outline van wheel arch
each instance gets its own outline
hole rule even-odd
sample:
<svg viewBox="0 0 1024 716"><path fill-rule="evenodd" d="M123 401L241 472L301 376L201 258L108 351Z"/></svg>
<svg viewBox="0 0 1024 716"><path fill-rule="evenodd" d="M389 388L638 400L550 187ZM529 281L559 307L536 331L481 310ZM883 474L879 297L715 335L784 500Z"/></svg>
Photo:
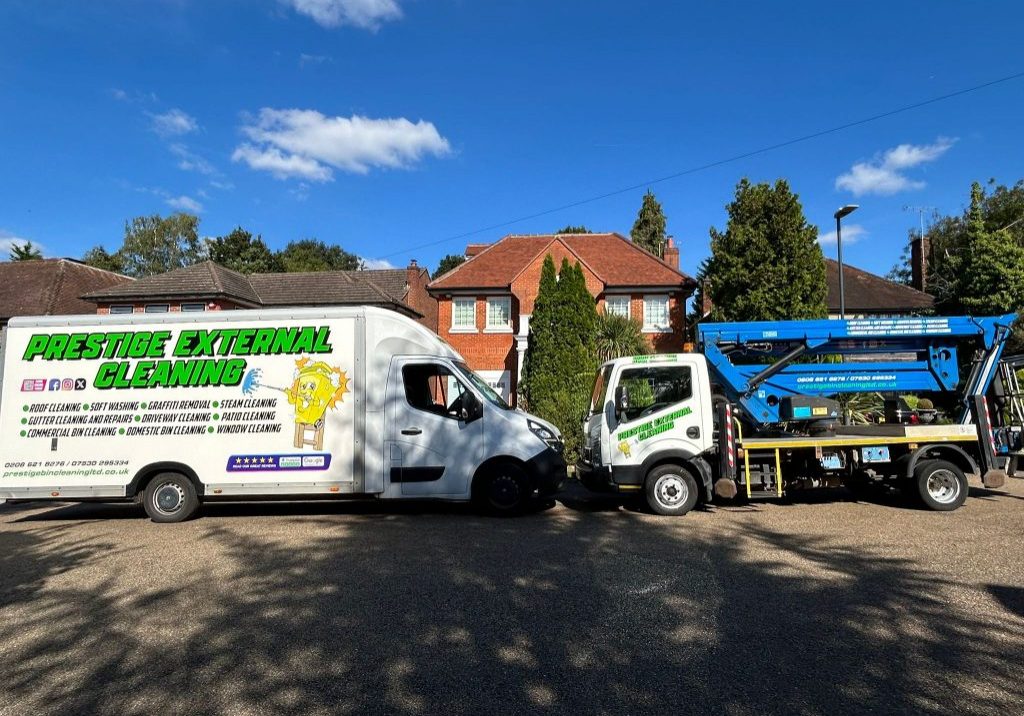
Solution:
<svg viewBox="0 0 1024 716"><path fill-rule="evenodd" d="M491 472L496 467L503 464L514 464L525 472L528 476L531 482L531 487L535 487L534 482L534 477L530 472L528 465L523 461L512 456L504 455L490 457L486 460L478 467L473 476L471 482L471 495L476 496L479 488L483 481Z"/></svg>
<svg viewBox="0 0 1024 716"><path fill-rule="evenodd" d="M536 487L536 478L523 461L510 456L496 456L487 460L478 467L471 482L471 500L479 507L492 514L503 515L511 515L520 514L527 506ZM503 481L507 484L500 488L497 481ZM501 504L501 499L509 498L507 504ZM501 494L504 489L506 494Z"/></svg>
<svg viewBox="0 0 1024 716"><path fill-rule="evenodd" d="M692 475L698 487L698 502L710 502L712 498L712 473L711 468L703 457L686 453L682 451L674 451L650 456L642 465L640 472L645 478L656 468L666 465L674 465L686 470Z"/></svg>
<svg viewBox="0 0 1024 716"><path fill-rule="evenodd" d="M126 490L126 497L138 499L143 495L147 486L152 479L161 474L168 473L178 473L189 479L193 486L197 496L201 499L205 492L203 484L194 470L185 464L174 462L158 462L145 466L136 473Z"/></svg>
<svg viewBox="0 0 1024 716"><path fill-rule="evenodd" d="M918 465L926 460L940 459L951 463L967 475L980 475L980 470L977 464L971 456L958 446L950 444L928 444L915 451L905 465L903 477L913 480Z"/></svg>

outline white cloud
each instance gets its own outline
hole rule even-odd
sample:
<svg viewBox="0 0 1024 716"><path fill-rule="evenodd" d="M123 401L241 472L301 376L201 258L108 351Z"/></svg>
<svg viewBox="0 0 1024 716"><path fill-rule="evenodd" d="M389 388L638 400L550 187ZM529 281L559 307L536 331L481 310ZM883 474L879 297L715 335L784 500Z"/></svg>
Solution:
<svg viewBox="0 0 1024 716"><path fill-rule="evenodd" d="M395 266L385 259L377 259L361 257L365 269L370 270L393 269L397 267Z"/></svg>
<svg viewBox="0 0 1024 716"><path fill-rule="evenodd" d="M197 214L203 212L203 205L191 197L185 195L181 195L176 197L170 197L166 199L166 203L173 208Z"/></svg>
<svg viewBox="0 0 1024 716"><path fill-rule="evenodd" d="M194 118L180 109L174 108L164 113L160 114L149 113L152 123L152 130L163 137L178 136L193 132L198 129L198 124Z"/></svg>
<svg viewBox="0 0 1024 716"><path fill-rule="evenodd" d="M11 252L15 246L22 246L31 241L6 230L0 229L0 261L7 261ZM31 240L32 247L39 250L45 256L49 255L47 249L41 244Z"/></svg>
<svg viewBox="0 0 1024 716"><path fill-rule="evenodd" d="M111 96L119 101L123 101L125 102L129 101L129 96L127 92L119 88L112 88L110 91Z"/></svg>
<svg viewBox="0 0 1024 716"><path fill-rule="evenodd" d="M304 68L310 65L319 65L328 62L333 62L333 58L328 55L315 55L304 53L299 54L299 67Z"/></svg>
<svg viewBox="0 0 1024 716"><path fill-rule="evenodd" d="M236 187L232 182L228 181L218 180L212 179L209 181L209 185L216 189L223 190L232 190Z"/></svg>
<svg viewBox="0 0 1024 716"><path fill-rule="evenodd" d="M345 25L349 25L372 30L376 30L384 21L397 20L403 16L397 0L285 0L297 12L311 18L320 25L327 28L333 28Z"/></svg>
<svg viewBox="0 0 1024 716"><path fill-rule="evenodd" d="M407 168L427 155L443 156L451 152L450 145L432 123L422 120L414 123L405 118L373 119L356 115L349 117L328 117L314 110L262 108L257 118L241 129L252 142L240 145L231 156L234 161L245 161L253 169L269 171L278 178L297 177L312 181L330 181L333 175L330 167L353 173L366 174L372 167Z"/></svg>
<svg viewBox="0 0 1024 716"><path fill-rule="evenodd" d="M920 145L902 144L886 151L870 161L855 163L849 171L836 178L835 188L849 191L858 196L865 194L889 195L908 190L920 189L926 186L925 182L905 176L904 171L935 160L947 152L957 142L955 138L939 137L934 144Z"/></svg>
<svg viewBox="0 0 1024 716"><path fill-rule="evenodd" d="M186 171L194 171L206 175L213 175L217 173L216 168L209 162L202 157L194 153L183 144L176 143L169 146L170 151L179 159L178 164L178 168Z"/></svg>
<svg viewBox="0 0 1024 716"><path fill-rule="evenodd" d="M842 229L842 236L844 245L855 243L868 234L867 230L862 226L858 224L845 224ZM835 245L837 242L837 235L835 230L825 233L819 233L818 239L818 243L822 245Z"/></svg>

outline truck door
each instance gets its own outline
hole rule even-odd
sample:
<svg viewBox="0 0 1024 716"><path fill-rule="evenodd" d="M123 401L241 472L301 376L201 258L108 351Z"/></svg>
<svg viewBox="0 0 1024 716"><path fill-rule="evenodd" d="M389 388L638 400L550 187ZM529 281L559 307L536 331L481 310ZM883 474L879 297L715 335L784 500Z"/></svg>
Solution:
<svg viewBox="0 0 1024 716"><path fill-rule="evenodd" d="M674 450L696 455L703 452L711 438L711 418L701 401L700 372L686 361L672 363L627 365L619 373L617 384L627 390L629 406L615 415L616 423L611 430L612 465L639 465L652 453L667 450Z"/></svg>
<svg viewBox="0 0 1024 716"><path fill-rule="evenodd" d="M420 357L395 357L392 362L388 396L385 460L389 460L390 494L405 496L440 496L463 497L469 494L471 477L480 463L483 452L483 418L474 416L467 419L464 410L470 402L480 401L443 361ZM400 491L393 490L396 483L400 485Z"/></svg>

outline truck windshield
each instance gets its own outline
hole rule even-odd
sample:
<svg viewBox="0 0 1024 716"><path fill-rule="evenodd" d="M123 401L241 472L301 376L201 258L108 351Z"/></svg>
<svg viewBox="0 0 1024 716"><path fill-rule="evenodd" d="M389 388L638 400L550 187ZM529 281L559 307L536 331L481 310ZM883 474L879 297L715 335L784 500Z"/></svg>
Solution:
<svg viewBox="0 0 1024 716"><path fill-rule="evenodd" d="M477 374L474 372L464 363L459 362L454 365L462 374L477 390L481 392L486 399L495 406L505 410L510 410L512 409L500 395Z"/></svg>
<svg viewBox="0 0 1024 716"><path fill-rule="evenodd" d="M592 415L603 411L606 400L608 381L612 369L612 365L606 365L598 372L592 392L592 401L590 407L590 414Z"/></svg>

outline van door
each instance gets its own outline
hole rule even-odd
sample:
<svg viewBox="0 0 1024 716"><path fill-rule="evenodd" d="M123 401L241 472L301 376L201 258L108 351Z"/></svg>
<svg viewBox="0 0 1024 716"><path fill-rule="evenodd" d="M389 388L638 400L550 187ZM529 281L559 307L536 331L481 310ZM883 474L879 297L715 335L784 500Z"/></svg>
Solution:
<svg viewBox="0 0 1024 716"><path fill-rule="evenodd" d="M385 456L390 465L389 477L392 484L399 484L401 496L430 496L469 497L471 477L483 458L483 418L478 413L467 418L464 409L474 404L479 405L480 400L443 360L420 357L395 357L392 362L389 383Z"/></svg>
<svg viewBox="0 0 1024 716"><path fill-rule="evenodd" d="M649 455L664 450L678 450L693 455L701 454L710 440L710 412L701 403L700 372L687 360L656 362L656 357L648 364L642 363L623 367L618 377L617 385L626 388L630 406L615 416L617 424L611 426L612 465L634 465L642 463Z"/></svg>

